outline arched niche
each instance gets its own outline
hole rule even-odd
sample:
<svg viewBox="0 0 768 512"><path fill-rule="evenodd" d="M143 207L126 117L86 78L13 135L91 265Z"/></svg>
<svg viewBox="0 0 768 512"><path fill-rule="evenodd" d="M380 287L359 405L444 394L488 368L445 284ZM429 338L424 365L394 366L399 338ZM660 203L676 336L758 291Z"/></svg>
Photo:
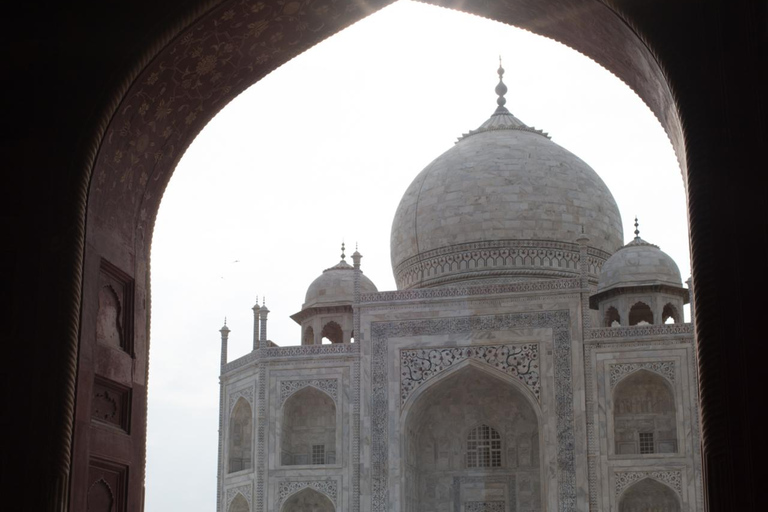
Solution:
<svg viewBox="0 0 768 512"><path fill-rule="evenodd" d="M252 409L249 403L243 398L239 398L232 411L230 418L228 453L228 472L231 473L252 468L252 449L253 427Z"/></svg>
<svg viewBox="0 0 768 512"><path fill-rule="evenodd" d="M668 486L656 480L650 478L646 478L634 484L621 495L618 508L620 512L681 512L681 508L679 500L675 492Z"/></svg>
<svg viewBox="0 0 768 512"><path fill-rule="evenodd" d="M324 325L321 334L321 339L326 339L335 344L338 343L343 343L343 329L336 321L330 321Z"/></svg>
<svg viewBox="0 0 768 512"><path fill-rule="evenodd" d="M114 497L111 489L104 479L99 479L90 486L87 496L87 511L92 512L111 512L113 509L114 501Z"/></svg>
<svg viewBox="0 0 768 512"><path fill-rule="evenodd" d="M240 493L238 493L232 501L228 509L228 512L250 512L250 508L248 503L244 496Z"/></svg>
<svg viewBox="0 0 768 512"><path fill-rule="evenodd" d="M637 325L653 324L653 313L650 306L640 301L633 305L630 309L628 317L629 324L630 326Z"/></svg>
<svg viewBox="0 0 768 512"><path fill-rule="evenodd" d="M621 325L621 319L618 311L615 307L611 306L605 311L604 322L604 327L612 327Z"/></svg>
<svg viewBox="0 0 768 512"><path fill-rule="evenodd" d="M664 305L662 312L662 323L672 323L676 324L681 322L682 318L677 308L671 303L668 303Z"/></svg>
<svg viewBox="0 0 768 512"><path fill-rule="evenodd" d="M332 398L326 393L310 385L298 391L288 398L283 407L281 442L281 462L283 466L300 465L323 465L336 463L336 405Z"/></svg>
<svg viewBox="0 0 768 512"><path fill-rule="evenodd" d="M677 453L677 434L676 411L674 393L668 381L657 373L646 370L639 370L626 377L617 384L613 392L613 420L615 453L621 455L641 455L659 453Z"/></svg>
<svg viewBox="0 0 768 512"><path fill-rule="evenodd" d="M335 508L332 501L328 497L317 491L310 488L306 488L294 494L287 499L281 508L279 512L334 512Z"/></svg>
<svg viewBox="0 0 768 512"><path fill-rule="evenodd" d="M403 494L404 509L408 512L426 512L448 510L463 510L466 502L506 501L505 510L521 510L522 501L526 501L531 511L541 510L544 503L541 478L540 429L536 409L521 387L495 374L496 370L476 364L466 364L443 376L437 377L407 405L401 431ZM511 481L527 491L515 493ZM486 455L478 454L479 447Z"/></svg>

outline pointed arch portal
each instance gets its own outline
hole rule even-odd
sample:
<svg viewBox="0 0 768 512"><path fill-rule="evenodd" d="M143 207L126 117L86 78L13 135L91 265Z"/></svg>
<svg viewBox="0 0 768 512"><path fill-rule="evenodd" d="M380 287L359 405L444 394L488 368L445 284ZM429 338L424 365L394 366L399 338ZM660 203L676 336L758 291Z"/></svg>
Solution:
<svg viewBox="0 0 768 512"><path fill-rule="evenodd" d="M464 510L469 502L505 502L505 510L520 510L523 503L532 510L541 510L543 502L541 477L542 459L538 414L522 387L496 376L492 368L482 369L479 364L466 364L440 379L435 379L416 398L404 414L402 452L403 468L404 512L436 512L444 510ZM510 480L526 492L513 493L510 489Z"/></svg>
<svg viewBox="0 0 768 512"><path fill-rule="evenodd" d="M18 46L20 58L9 60L10 74L22 77L15 91L22 96L21 116L12 111L10 125L19 124L10 143L9 173L5 209L13 249L4 254L11 273L6 300L8 313L29 320L57 297L57 307L31 331L32 342L10 346L7 382L28 382L30 373L41 376L24 390L7 394L7 409L29 411L25 421L10 421L8 439L33 440L8 449L9 467L18 468L8 476L32 509L85 510L92 460L122 460L127 473L125 509L140 510L143 485L149 321L149 243L160 197L181 154L208 120L232 98L301 51L389 3L385 1L318 3L298 17L270 25L266 19L282 9L273 1L142 2L121 4L121 16L87 6L53 5L43 13L35 9L24 11L13 25L28 34ZM564 43L597 61L630 86L656 114L675 147L685 177L689 200L699 354L705 470L711 483L706 493L712 510L757 510L752 493L766 451L748 440L760 438L760 413L752 404L765 402L759 366L764 359L759 301L743 301L730 317L721 316L722 298L746 296L749 289L762 289L768 277L757 273L724 272L723 262L745 261L768 253L765 240L753 235L765 231L765 217L753 209L764 202L764 189L754 186L753 173L764 161L764 32L759 22L766 12L764 3L722 0L681 7L675 2L495 1L436 3L522 27ZM95 317L98 310L99 268L103 260L120 267L135 286L135 309L130 319L135 357L99 364ZM89 422L93 376L118 375L131 392L130 435L107 440ZM244 49L226 56L227 44L217 45L217 53L198 65L189 43L219 41L219 35ZM216 80L201 80L192 103L180 101L193 95L183 71L209 75L212 62L226 62ZM66 61L71 69L54 84L41 78L60 75L60 49L73 48L81 58ZM40 192L36 201L20 201L19 189ZM24 322L9 322L11 336L19 336ZM50 119L68 119L67 130L56 129ZM30 398L55 406L29 409ZM745 350L732 350L732 339L744 340ZM143 109L144 97L153 99L153 111ZM27 78L43 85L25 88ZM63 19L75 30L61 30ZM46 44L53 32L57 45ZM751 401L730 400L750 395Z"/></svg>

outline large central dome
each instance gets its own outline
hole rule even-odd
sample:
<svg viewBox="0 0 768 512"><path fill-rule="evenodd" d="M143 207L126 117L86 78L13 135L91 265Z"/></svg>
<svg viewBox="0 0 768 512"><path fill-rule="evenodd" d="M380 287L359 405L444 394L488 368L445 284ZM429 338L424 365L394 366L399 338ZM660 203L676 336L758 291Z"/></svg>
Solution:
<svg viewBox="0 0 768 512"><path fill-rule="evenodd" d="M595 280L601 263L624 243L619 211L610 191L594 170L573 154L551 141L547 135L522 123L504 107L506 87L501 80L495 91L499 94L497 111L483 125L460 138L456 145L437 158L418 175L404 194L394 218L391 235L391 258L398 289L436 286L491 279L495 282L512 280L568 277L578 275L578 246L574 240L583 232L589 237L590 272Z"/></svg>

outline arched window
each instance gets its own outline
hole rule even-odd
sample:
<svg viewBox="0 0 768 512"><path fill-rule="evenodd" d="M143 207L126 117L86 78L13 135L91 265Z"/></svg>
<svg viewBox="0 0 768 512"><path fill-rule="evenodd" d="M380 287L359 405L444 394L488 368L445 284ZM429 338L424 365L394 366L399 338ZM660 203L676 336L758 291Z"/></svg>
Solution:
<svg viewBox="0 0 768 512"><path fill-rule="evenodd" d="M681 508L679 500L675 493L670 487L650 478L646 478L636 483L626 490L620 499L619 508L619 512L643 512L647 511L660 512L680 512Z"/></svg>
<svg viewBox="0 0 768 512"><path fill-rule="evenodd" d="M289 497L281 509L281 512L335 512L335 507L328 497L310 488L307 488Z"/></svg>
<svg viewBox="0 0 768 512"><path fill-rule="evenodd" d="M229 507L228 512L250 512L249 504L242 494L238 493L232 501Z"/></svg>
<svg viewBox="0 0 768 512"><path fill-rule="evenodd" d="M314 344L314 331L312 327L310 326L305 330L302 342L303 345L310 345Z"/></svg>
<svg viewBox="0 0 768 512"><path fill-rule="evenodd" d="M638 302L632 306L629 312L629 326L638 325L653 324L653 314L651 308L646 304L642 302Z"/></svg>
<svg viewBox="0 0 768 512"><path fill-rule="evenodd" d="M664 307L662 313L662 323L680 323L681 319L677 308L670 303L667 303Z"/></svg>
<svg viewBox="0 0 768 512"><path fill-rule="evenodd" d="M613 327L621 325L620 320L620 316L618 310L612 306L607 309L605 313L604 326L607 327Z"/></svg>
<svg viewBox="0 0 768 512"><path fill-rule="evenodd" d="M230 420L229 445L229 472L231 473L252 468L252 435L253 431L252 410L250 404L243 398L239 398L233 410Z"/></svg>
<svg viewBox="0 0 768 512"><path fill-rule="evenodd" d="M645 370L639 370L619 382L614 391L613 399L615 452L620 455L636 454L673 453L677 452L677 437L676 414L673 391L667 381L659 374Z"/></svg>
<svg viewBox="0 0 768 512"><path fill-rule="evenodd" d="M343 332L341 326L337 323L333 321L329 321L323 328L321 334L321 338L327 339L332 343L343 343Z"/></svg>
<svg viewBox="0 0 768 512"><path fill-rule="evenodd" d="M467 437L467 468L488 467L501 467L501 437L497 431L487 425L483 424L472 429Z"/></svg>
<svg viewBox="0 0 768 512"><path fill-rule="evenodd" d="M310 385L296 392L285 403L283 413L281 459L283 465L320 465L336 463L336 407L332 398L327 394Z"/></svg>

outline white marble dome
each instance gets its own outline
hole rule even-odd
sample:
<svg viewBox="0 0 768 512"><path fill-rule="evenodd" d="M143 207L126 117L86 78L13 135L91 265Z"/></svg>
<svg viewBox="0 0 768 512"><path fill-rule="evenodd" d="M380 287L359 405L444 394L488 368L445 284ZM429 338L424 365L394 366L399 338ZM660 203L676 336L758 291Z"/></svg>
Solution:
<svg viewBox="0 0 768 512"><path fill-rule="evenodd" d="M599 293L626 286L667 285L678 287L682 287L681 275L679 269L674 260L657 246L647 242L636 236L634 240L620 249L604 263L599 277L597 291Z"/></svg>
<svg viewBox="0 0 768 512"><path fill-rule="evenodd" d="M344 305L351 305L354 300L354 268L343 259L338 264L323 271L323 273L311 283L307 290L302 310L313 307ZM378 291L374 283L361 272L360 287L361 293L374 293Z"/></svg>
<svg viewBox="0 0 768 512"><path fill-rule="evenodd" d="M417 176L405 193L395 214L391 234L391 260L398 288L424 287L485 279L534 279L577 276L578 247L575 241L583 229L590 239L590 256L599 260L595 269L623 244L622 224L617 204L604 182L585 162L550 140L545 133L526 126L503 107L504 98L498 87L499 108L481 127L463 136L455 145L432 162Z"/></svg>

